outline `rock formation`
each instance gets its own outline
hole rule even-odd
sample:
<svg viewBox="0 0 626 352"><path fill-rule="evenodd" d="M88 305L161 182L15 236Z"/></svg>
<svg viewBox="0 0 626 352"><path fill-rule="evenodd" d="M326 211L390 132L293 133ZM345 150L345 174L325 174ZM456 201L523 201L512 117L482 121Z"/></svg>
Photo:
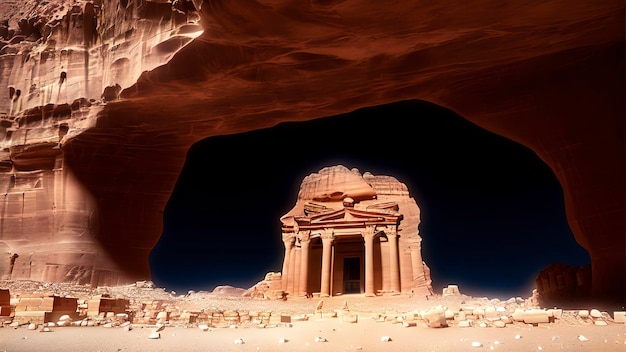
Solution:
<svg viewBox="0 0 626 352"><path fill-rule="evenodd" d="M568 220L577 241L589 252L592 263L592 296L624 303L626 282L624 202L624 3L613 1L574 2L561 0L526 2L405 2L314 1L303 3L284 0L175 1L111 0L77 2L28 0L0 2L0 12L5 21L0 24L0 85L9 93L0 95L2 141L1 182L6 192L1 215L2 271L5 276L55 279L100 282L129 282L150 277L147 255L161 233L162 213L189 147L200 139L268 127L283 121L303 121L407 99L423 99L450 109L480 126L530 147L550 166L563 186ZM197 19L205 32L199 35Z"/></svg>
<svg viewBox="0 0 626 352"><path fill-rule="evenodd" d="M7 16L0 27L0 86L8 88L9 94L0 95L1 132L0 185L4 192L1 208L0 239L0 274L3 278L100 284L127 283L130 277L149 278L147 254L158 238L158 231L145 240L140 229L131 243L121 243L107 234L107 225L124 227L126 235L133 232L132 224L106 220L108 216L117 217L102 196L102 192L113 194L128 207L133 202L118 193L127 193L126 186L89 191L68 165L72 151L63 151L65 143L96 125L97 115L105 103L117 100L122 88L135 82L140 73L166 63L172 55L186 43L201 33L197 14L189 2L133 1L49 1L5 1L0 4L0 13ZM84 178L91 178L114 165L130 161L134 156L123 152L115 157L94 154ZM157 222L163 205L146 212L148 222ZM116 172L114 177L119 182L125 177ZM101 142L118 143L106 137Z"/></svg>
<svg viewBox="0 0 626 352"><path fill-rule="evenodd" d="M554 263L543 269L538 275L536 279L537 294L540 306L545 307L553 306L556 304L563 305L568 304L573 307L582 305L589 300L589 293L591 289L591 269L589 265L580 267L567 265L562 263Z"/></svg>
<svg viewBox="0 0 626 352"><path fill-rule="evenodd" d="M395 294L408 293L426 296L432 294L430 270L422 259L421 248L422 239L419 235L420 210L405 184L390 176L375 176L368 172L362 175L357 169L348 170L345 166L340 165L325 168L304 178L301 185L296 203L288 213L281 217L282 234L285 250L281 280L282 290L292 296L309 296L317 293L324 298L334 294L364 293L368 296L387 293Z"/></svg>

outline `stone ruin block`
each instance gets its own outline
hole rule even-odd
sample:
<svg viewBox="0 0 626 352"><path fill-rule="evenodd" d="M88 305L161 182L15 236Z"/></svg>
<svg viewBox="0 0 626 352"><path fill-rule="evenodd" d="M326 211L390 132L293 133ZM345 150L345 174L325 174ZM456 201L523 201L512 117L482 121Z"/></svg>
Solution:
<svg viewBox="0 0 626 352"><path fill-rule="evenodd" d="M101 297L96 297L87 301L87 316L91 317L100 315L102 313L106 314L110 312L115 313L113 314L125 313L129 305L129 300L125 299L117 299Z"/></svg>
<svg viewBox="0 0 626 352"><path fill-rule="evenodd" d="M447 287L443 288L442 293L444 297L447 296L458 296L461 294L457 285L448 285Z"/></svg>
<svg viewBox="0 0 626 352"><path fill-rule="evenodd" d="M550 315L548 311L537 309L530 309L523 312L522 316L524 323L530 324L549 323L550 321Z"/></svg>
<svg viewBox="0 0 626 352"><path fill-rule="evenodd" d="M16 306L15 311L15 319L21 323L29 322L39 324L39 323L54 322L58 321L61 316L67 315L74 319L78 319L78 298L71 298L56 296L49 296L31 295L33 296L20 298L19 302Z"/></svg>

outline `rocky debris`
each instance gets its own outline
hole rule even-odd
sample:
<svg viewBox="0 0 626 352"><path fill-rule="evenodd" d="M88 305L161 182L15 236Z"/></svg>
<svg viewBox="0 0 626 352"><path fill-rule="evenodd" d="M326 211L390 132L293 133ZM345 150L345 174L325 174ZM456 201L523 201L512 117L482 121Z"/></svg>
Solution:
<svg viewBox="0 0 626 352"><path fill-rule="evenodd" d="M243 297L257 298L270 299L285 299L287 296L285 292L281 288L282 277L281 273L269 272L271 273L267 273L264 279L243 293Z"/></svg>
<svg viewBox="0 0 626 352"><path fill-rule="evenodd" d="M18 315L17 307L27 307L35 301L31 294L12 290L10 301L11 315L5 318L3 326L28 329L61 328L68 326L84 327L97 326L128 331L135 326L151 327L152 332L149 338L157 339L168 326L194 327L206 332L214 328L257 328L290 327L292 323L315 319L339 319L343 322L357 324L363 319L371 319L383 323L400 324L404 327L439 328L443 327L478 328L520 326L524 327L561 325L584 326L605 326L624 323L615 320L607 313L595 308L584 310L543 309L529 304L529 300L515 299L500 301L496 299L435 295L428 300L420 300L407 296L391 296L383 304L394 309L382 309L378 303L366 298L357 299L344 297L313 301L304 298L285 301L223 295L200 291L173 297L163 289L154 287L152 283L140 282L134 285L88 289L83 286L55 285L29 282L22 283L22 287L53 287L65 293L65 297L57 296L51 291L41 295L37 302L57 302L57 306L45 312L42 317ZM72 302L75 312L68 312L64 302ZM121 301L125 304L124 312L106 311L111 308L119 311ZM16 288L21 286L17 282L11 282ZM326 311L320 313L322 306ZM423 308L416 309L416 304ZM516 339L523 337L517 334Z"/></svg>
<svg viewBox="0 0 626 352"><path fill-rule="evenodd" d="M448 285L447 287L443 288L443 290L442 294L445 296L455 295L457 296L461 295L461 294L457 285Z"/></svg>

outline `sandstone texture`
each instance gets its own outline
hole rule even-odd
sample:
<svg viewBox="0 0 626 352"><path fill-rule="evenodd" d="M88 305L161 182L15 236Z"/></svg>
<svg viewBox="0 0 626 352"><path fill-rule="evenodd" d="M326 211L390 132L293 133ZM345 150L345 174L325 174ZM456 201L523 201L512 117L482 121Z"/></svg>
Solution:
<svg viewBox="0 0 626 352"><path fill-rule="evenodd" d="M406 293L428 296L432 293L430 270L422 259L421 248L422 239L419 234L420 210L414 198L410 196L407 186L391 176L379 176L366 172L362 174L357 168L349 169L341 164L324 168L305 177L301 184L296 203L291 210L280 218L282 225L282 237L285 247L281 284L282 290L290 295L312 296L326 296L349 293L364 293L369 296Z"/></svg>
<svg viewBox="0 0 626 352"><path fill-rule="evenodd" d="M46 279L99 283L129 282L150 277L147 256L161 234L163 211L189 147L200 139L268 127L284 121L302 121L348 112L358 108L417 98L454 110L477 125L528 146L551 167L563 187L568 221L578 243L591 254L591 295L598 299L625 302L624 67L624 3L615 1L543 1L411 2L313 1L300 4L285 0L173 1L6 1L1 2L0 85L7 92L0 95L2 146L0 182L6 191L1 216L2 275L17 278Z"/></svg>

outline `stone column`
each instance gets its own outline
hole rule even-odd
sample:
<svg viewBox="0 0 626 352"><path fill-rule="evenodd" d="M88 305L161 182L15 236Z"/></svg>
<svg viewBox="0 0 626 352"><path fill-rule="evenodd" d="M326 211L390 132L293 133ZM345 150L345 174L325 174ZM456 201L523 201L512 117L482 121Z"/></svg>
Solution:
<svg viewBox="0 0 626 352"><path fill-rule="evenodd" d="M292 246L290 253L290 259L288 273L288 284L286 292L290 294L293 293L295 288L297 288L297 284L294 283L295 274L296 254L296 250L295 246Z"/></svg>
<svg viewBox="0 0 626 352"><path fill-rule="evenodd" d="M305 232L300 232L299 236L301 245L301 260L299 282L299 295L304 296L308 295L308 277L309 269L308 265L309 261L310 234L310 230Z"/></svg>
<svg viewBox="0 0 626 352"><path fill-rule="evenodd" d="M295 265L293 273L293 287L291 291L290 292L290 296L294 297L298 295L300 286L300 281L301 259L301 254L302 252L300 247L296 246L295 249Z"/></svg>
<svg viewBox="0 0 626 352"><path fill-rule="evenodd" d="M375 296L374 287L374 236L375 232L373 227L368 227L362 235L364 239L365 245L365 297L371 297Z"/></svg>
<svg viewBox="0 0 626 352"><path fill-rule="evenodd" d="M332 246L333 236L332 232L328 231L322 235L322 242L323 246L322 257L321 282L320 297L330 297L330 282L331 274Z"/></svg>
<svg viewBox="0 0 626 352"><path fill-rule="evenodd" d="M421 252L421 238L417 238L411 245L410 248L412 269L413 287L421 286L425 284L425 276L422 257Z"/></svg>
<svg viewBox="0 0 626 352"><path fill-rule="evenodd" d="M399 279L400 275L399 264L398 241L398 237L397 233L394 228L393 230L388 230L387 236L388 240L389 249L390 271L390 278L391 290L396 293L400 293L400 281Z"/></svg>
<svg viewBox="0 0 626 352"><path fill-rule="evenodd" d="M287 234L283 233L282 237L285 248L285 253L283 265L282 269L281 282L282 290L286 292L288 289L289 274L290 261L290 257L291 251L294 246L295 241L295 237L291 234Z"/></svg>

